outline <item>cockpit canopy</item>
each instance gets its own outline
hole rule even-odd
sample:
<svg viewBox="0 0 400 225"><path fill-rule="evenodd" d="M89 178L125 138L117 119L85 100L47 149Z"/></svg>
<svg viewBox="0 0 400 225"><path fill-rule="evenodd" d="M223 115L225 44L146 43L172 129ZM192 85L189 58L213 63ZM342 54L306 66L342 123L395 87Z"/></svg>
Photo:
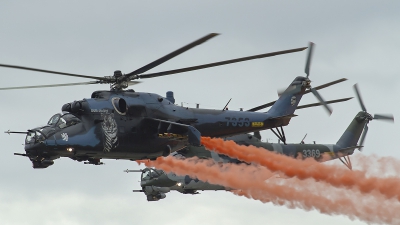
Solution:
<svg viewBox="0 0 400 225"><path fill-rule="evenodd" d="M163 173L164 172L160 170L156 170L151 168L146 168L142 170L141 180L150 180L158 177L162 175Z"/></svg>
<svg viewBox="0 0 400 225"><path fill-rule="evenodd" d="M56 114L50 118L50 119L47 124L52 127L57 127L61 129L77 124L81 122L78 118L73 115L69 113L65 113L67 114Z"/></svg>
<svg viewBox="0 0 400 225"><path fill-rule="evenodd" d="M27 144L32 144L39 143L43 141L50 135L60 129L63 129L67 127L75 125L81 122L77 117L72 114L68 113L60 113L53 115L48 122L46 126L41 127L30 130L29 130L25 140L26 145Z"/></svg>

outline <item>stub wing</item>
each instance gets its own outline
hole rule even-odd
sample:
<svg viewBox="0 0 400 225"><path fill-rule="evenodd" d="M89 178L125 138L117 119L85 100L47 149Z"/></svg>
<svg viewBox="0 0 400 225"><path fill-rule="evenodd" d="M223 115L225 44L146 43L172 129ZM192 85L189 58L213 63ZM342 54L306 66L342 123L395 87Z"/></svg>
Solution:
<svg viewBox="0 0 400 225"><path fill-rule="evenodd" d="M200 141L201 133L195 128L193 126L175 122L171 121L164 120L152 118L146 118L142 123L142 128L149 130L152 132L157 134L161 137L166 137L175 138L179 140L187 140L189 144L196 146L201 146Z"/></svg>

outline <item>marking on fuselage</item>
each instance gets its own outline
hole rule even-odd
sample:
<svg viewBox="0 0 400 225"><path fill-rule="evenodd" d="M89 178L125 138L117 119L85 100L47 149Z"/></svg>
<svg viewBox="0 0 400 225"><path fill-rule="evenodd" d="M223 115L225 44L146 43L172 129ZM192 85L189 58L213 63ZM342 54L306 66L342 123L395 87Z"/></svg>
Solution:
<svg viewBox="0 0 400 225"><path fill-rule="evenodd" d="M101 114L103 121L101 124L104 136L104 144L103 151L105 152L109 152L113 149L114 149L119 145L118 138L118 126L114 118L114 114L110 114L104 113L105 114Z"/></svg>
<svg viewBox="0 0 400 225"><path fill-rule="evenodd" d="M291 104L293 107L296 103L296 99L297 101L296 96L292 96L291 100Z"/></svg>
<svg viewBox="0 0 400 225"><path fill-rule="evenodd" d="M66 133L62 133L61 136L63 140L67 142L68 140L68 134Z"/></svg>
<svg viewBox="0 0 400 225"><path fill-rule="evenodd" d="M264 125L264 123L262 122L252 122L251 126L252 124L252 127L263 127Z"/></svg>
<svg viewBox="0 0 400 225"><path fill-rule="evenodd" d="M94 113L108 113L109 110L107 109L91 109L91 112Z"/></svg>

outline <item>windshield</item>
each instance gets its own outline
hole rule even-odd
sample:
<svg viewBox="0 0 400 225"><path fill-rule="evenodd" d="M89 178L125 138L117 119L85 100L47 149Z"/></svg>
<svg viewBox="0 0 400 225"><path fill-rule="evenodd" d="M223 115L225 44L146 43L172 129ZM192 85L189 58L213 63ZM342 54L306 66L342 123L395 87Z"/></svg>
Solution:
<svg viewBox="0 0 400 225"><path fill-rule="evenodd" d="M150 170L147 170L143 172L142 175L142 180L149 180L151 178L151 174Z"/></svg>
<svg viewBox="0 0 400 225"><path fill-rule="evenodd" d="M56 114L51 117L47 124L52 127L56 126L61 129L71 126L72 126L81 122L78 118L71 114L68 113L63 115L59 114Z"/></svg>
<svg viewBox="0 0 400 225"><path fill-rule="evenodd" d="M45 138L41 132L39 131L38 131L32 130L34 131L29 131L26 137L25 142L27 144L31 144L38 143L45 140Z"/></svg>
<svg viewBox="0 0 400 225"><path fill-rule="evenodd" d="M163 174L162 173L160 170L156 170L148 168L144 169L141 176L142 176L142 180L148 180L159 177L159 176Z"/></svg>

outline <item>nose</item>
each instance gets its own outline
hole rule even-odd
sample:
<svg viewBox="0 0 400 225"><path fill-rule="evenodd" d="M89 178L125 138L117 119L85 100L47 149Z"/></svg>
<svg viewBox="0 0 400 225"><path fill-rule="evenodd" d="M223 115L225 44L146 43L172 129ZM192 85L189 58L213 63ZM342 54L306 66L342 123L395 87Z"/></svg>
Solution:
<svg viewBox="0 0 400 225"><path fill-rule="evenodd" d="M38 155L42 155L44 152L45 146L44 142L41 142L37 143L33 143L25 144L25 151L28 156Z"/></svg>
<svg viewBox="0 0 400 225"><path fill-rule="evenodd" d="M51 156L47 151L46 148L45 140L44 138L42 139L37 139L41 141L34 141L25 144L25 148L26 156L30 159L32 163L32 167L35 169L44 168L46 168L54 164L53 158Z"/></svg>
<svg viewBox="0 0 400 225"><path fill-rule="evenodd" d="M45 138L44 134L39 131L35 130L28 130L28 132L25 141L25 150L27 155L39 155L43 154L45 147Z"/></svg>

